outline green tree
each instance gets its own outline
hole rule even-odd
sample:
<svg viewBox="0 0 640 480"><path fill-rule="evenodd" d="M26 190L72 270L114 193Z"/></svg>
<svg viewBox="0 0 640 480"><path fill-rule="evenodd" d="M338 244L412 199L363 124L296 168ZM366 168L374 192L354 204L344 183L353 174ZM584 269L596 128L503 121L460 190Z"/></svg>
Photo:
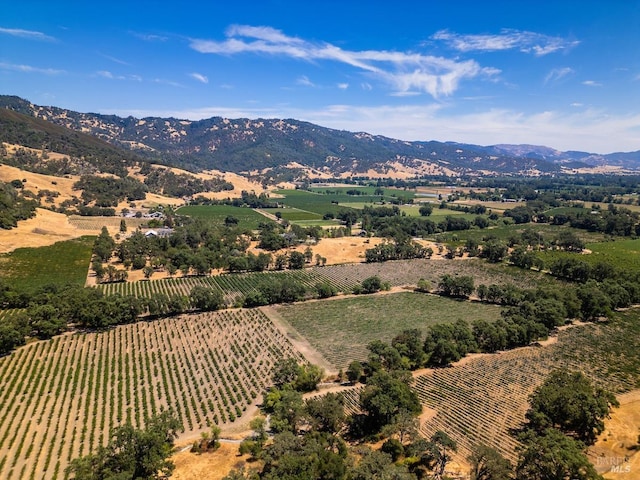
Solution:
<svg viewBox="0 0 640 480"><path fill-rule="evenodd" d="M421 216L429 216L432 214L433 210L433 206L430 204L426 203L426 204L421 205L419 209L419 212Z"/></svg>
<svg viewBox="0 0 640 480"><path fill-rule="evenodd" d="M73 460L68 468L67 473L77 480L154 479L168 478L173 470L174 464L167 459L171 454L174 439L177 437L177 430L181 428L179 421L166 411L145 421L145 428L140 430L134 429L132 425L128 424L115 428L111 433L110 439L106 447L99 447L96 453Z"/></svg>
<svg viewBox="0 0 640 480"><path fill-rule="evenodd" d="M496 450L483 444L472 447L472 452L468 459L471 466L471 480L510 480L514 478L513 473L513 467L510 461L506 459Z"/></svg>
<svg viewBox="0 0 640 480"><path fill-rule="evenodd" d="M555 429L549 429L537 434L530 430L520 438L522 445L519 449L519 457L515 475L518 480L602 480L601 476L596 472L583 451L584 447L582 443L567 436Z"/></svg>
<svg viewBox="0 0 640 480"><path fill-rule="evenodd" d="M303 269L305 264L306 259L304 254L300 252L294 251L289 256L288 267L291 269Z"/></svg>
<svg viewBox="0 0 640 480"><path fill-rule="evenodd" d="M149 278L153 275L154 271L153 267L147 265L142 269L145 279L151 279Z"/></svg>
<svg viewBox="0 0 640 480"><path fill-rule="evenodd" d="M447 464L451 458L451 453L457 452L457 443L445 432L439 429L431 437L427 445L427 450L420 461L429 468L433 470L433 479L442 479Z"/></svg>
<svg viewBox="0 0 640 480"><path fill-rule="evenodd" d="M317 431L333 433L334 434L340 431L346 418L344 410L344 400L342 396L334 393L328 393L328 394L308 399L305 406L306 415L313 429Z"/></svg>
<svg viewBox="0 0 640 480"><path fill-rule="evenodd" d="M366 294L376 293L376 292L380 291L383 285L381 279L377 276L373 276L367 278L363 280L361 284L362 288L362 292Z"/></svg>
<svg viewBox="0 0 640 480"><path fill-rule="evenodd" d="M608 417L611 407L620 405L613 394L600 388L594 388L590 381L580 372L570 372L564 368L552 372L534 392L530 399L530 407L526 414L526 418L530 422L528 426L536 431L541 432L549 428L556 428L588 444L592 444L596 438L604 429L604 419Z"/></svg>
<svg viewBox="0 0 640 480"><path fill-rule="evenodd" d="M224 307L224 299L221 291L217 289L213 289L198 285L192 288L189 297L191 305L197 309L203 311L214 311Z"/></svg>
<svg viewBox="0 0 640 480"><path fill-rule="evenodd" d="M352 384L357 382L361 377L363 373L363 368L362 364L358 361L354 360L349 365L346 371L347 378Z"/></svg>
<svg viewBox="0 0 640 480"><path fill-rule="evenodd" d="M379 371L367 380L367 386L361 391L360 402L372 427L377 430L392 422L396 416L402 412L418 415L422 409L420 402L416 394L409 386L407 377L399 377L384 371Z"/></svg>

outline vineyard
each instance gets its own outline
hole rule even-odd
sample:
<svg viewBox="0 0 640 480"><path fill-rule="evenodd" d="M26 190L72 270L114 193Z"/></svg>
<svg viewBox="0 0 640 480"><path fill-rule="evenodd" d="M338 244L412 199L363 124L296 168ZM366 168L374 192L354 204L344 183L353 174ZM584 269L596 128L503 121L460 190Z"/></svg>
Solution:
<svg viewBox="0 0 640 480"><path fill-rule="evenodd" d="M614 321L598 325L583 325L560 332L557 342L543 347L532 346L490 355L481 355L453 367L415 372L413 386L424 406L434 413L421 422L420 433L428 439L438 430L443 430L456 441L458 448L456 459L464 463L473 446L482 443L494 448L507 458L515 460L517 442L509 432L523 425L529 396L551 370L562 367L582 371L596 384L615 393L620 393L640 388L640 309L618 313ZM363 387L358 386L339 392L344 399L346 412L350 414L359 412L359 396Z"/></svg>
<svg viewBox="0 0 640 480"><path fill-rule="evenodd" d="M310 291L319 283L328 282L341 292L351 292L354 287L368 277L377 276L392 286L416 285L421 278L429 280L435 286L442 275L447 274L472 275L476 280L476 284L508 283L525 288L529 288L541 282L554 281L536 272L512 268L502 265L492 265L476 260L457 261L418 259L403 261L394 261L382 263L367 263L336 265L310 268L299 270L242 273L213 276L194 276L170 278L145 281L102 284L98 286L106 295L118 294L131 295L141 298L148 297L155 293L188 295L192 288L197 285L218 289L223 292L226 305L232 306L248 293L254 290L259 283L286 276L302 284Z"/></svg>
<svg viewBox="0 0 640 480"><path fill-rule="evenodd" d="M81 230L85 230L97 233L99 233L103 226L105 226L111 229L119 228L122 220L124 219L128 229L132 231L139 227L143 227L147 225L150 220L147 218L126 218L115 216L104 216L100 217L92 216L86 216L70 215L69 220L70 224Z"/></svg>
<svg viewBox="0 0 640 480"><path fill-rule="evenodd" d="M268 318L258 310L236 310L196 315L187 315L154 322L144 322L115 328L103 333L64 335L49 341L33 343L0 360L0 477L4 479L35 478L63 478L65 468L69 461L106 443L109 429L128 420L136 427L143 426L145 417L170 408L174 410L184 426L185 435L194 434L212 425L232 422L242 415L267 386L274 363L282 357L302 358Z"/></svg>
<svg viewBox="0 0 640 480"><path fill-rule="evenodd" d="M155 293L176 294L188 296L192 288L196 286L202 286L221 291L224 296L225 303L229 306L233 306L248 293L255 290L257 285L265 281L286 276L300 282L309 290L325 278L310 270L297 270L283 272L260 272L236 274L226 274L215 276L193 276L134 282L100 284L99 288L107 295L119 294L124 295L133 295L139 298L147 298Z"/></svg>

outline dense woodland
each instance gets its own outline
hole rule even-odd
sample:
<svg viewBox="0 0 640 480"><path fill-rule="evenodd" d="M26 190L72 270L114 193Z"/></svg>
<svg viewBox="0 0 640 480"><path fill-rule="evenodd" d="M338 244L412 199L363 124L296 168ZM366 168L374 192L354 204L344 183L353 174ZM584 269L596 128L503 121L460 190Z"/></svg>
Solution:
<svg viewBox="0 0 640 480"><path fill-rule="evenodd" d="M23 183L19 180L8 183L0 182L0 228L5 229L10 229L17 226L17 221L29 219L35 216L35 210L38 205L37 201L31 198L27 198L28 193L25 195Z"/></svg>

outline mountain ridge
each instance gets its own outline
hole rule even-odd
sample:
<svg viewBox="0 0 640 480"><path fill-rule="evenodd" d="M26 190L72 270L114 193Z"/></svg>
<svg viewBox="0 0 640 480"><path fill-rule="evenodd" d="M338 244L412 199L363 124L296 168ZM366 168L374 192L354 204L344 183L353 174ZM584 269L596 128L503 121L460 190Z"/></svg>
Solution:
<svg viewBox="0 0 640 480"><path fill-rule="evenodd" d="M292 164L298 164L324 173L361 175L371 171L388 172L390 165L403 166L419 176L420 172L447 175L515 174L519 175L557 173L570 169L609 165L633 170L640 168L640 152L621 152L605 155L599 155L586 152L562 152L545 146L500 144L491 146L483 146L454 142L420 141L409 142L367 133L331 129L295 119L233 119L214 117L196 121L172 118L150 117L140 118L77 112L57 107L45 107L36 105L19 97L0 95L0 106L77 131L88 133L112 144L134 152L138 156L151 161L194 170L215 169L239 173L286 169Z"/></svg>

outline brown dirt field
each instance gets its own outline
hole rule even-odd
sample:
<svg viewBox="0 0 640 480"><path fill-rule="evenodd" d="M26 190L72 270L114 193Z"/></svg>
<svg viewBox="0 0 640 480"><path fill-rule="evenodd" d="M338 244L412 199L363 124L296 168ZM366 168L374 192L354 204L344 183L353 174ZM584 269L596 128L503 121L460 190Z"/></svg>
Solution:
<svg viewBox="0 0 640 480"><path fill-rule="evenodd" d="M66 215L54 212L44 209L38 208L36 217L23 221L18 222L18 226L10 230L4 230L0 229L0 253L6 253L22 247L38 247L51 245L59 241L67 240L88 234L87 232L79 230L69 223L69 219Z"/></svg>
<svg viewBox="0 0 640 480"><path fill-rule="evenodd" d="M640 390L636 390L619 396L620 407L612 411L611 418L605 421L605 429L595 444L589 450L590 459L600 473L607 479L640 479L640 449L634 448L639 444L638 439L640 432ZM610 472L613 466L619 467L620 472Z"/></svg>
<svg viewBox="0 0 640 480"><path fill-rule="evenodd" d="M370 238L358 237L343 237L339 238L323 238L316 245L299 245L293 248L284 249L272 254L285 253L295 251L304 252L308 246L312 249L314 257L312 263L315 264L315 255L318 254L327 259L326 265L350 263L357 263L365 261L365 251L383 242L383 238L374 237ZM425 247L430 247L436 252L438 251L435 243L421 240L418 242ZM249 250L256 254L263 251L256 248L257 242L253 242ZM433 259L439 255L434 254Z"/></svg>
<svg viewBox="0 0 640 480"><path fill-rule="evenodd" d="M214 480L220 480L226 476L233 468L237 468L247 464L248 455L244 456L238 456L239 443L229 443L223 442L218 450L214 452L199 454L195 454L189 451L184 451L174 454L171 458L176 467L170 478L177 480L199 480L203 479Z"/></svg>

